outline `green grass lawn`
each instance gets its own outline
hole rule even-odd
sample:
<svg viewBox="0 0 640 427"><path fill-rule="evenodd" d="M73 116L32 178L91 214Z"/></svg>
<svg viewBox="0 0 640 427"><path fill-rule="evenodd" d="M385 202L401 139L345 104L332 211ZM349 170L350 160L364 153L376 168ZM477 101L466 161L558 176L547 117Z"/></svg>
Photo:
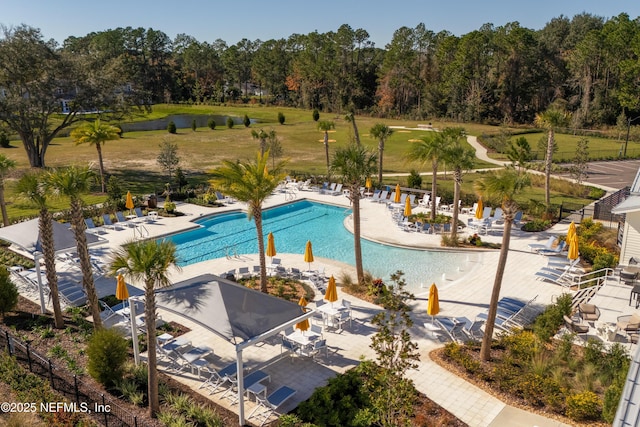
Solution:
<svg viewBox="0 0 640 427"><path fill-rule="evenodd" d="M587 139L589 143L589 157L594 160L599 159L617 159L624 145L624 135L623 140L590 136L584 136L556 133L555 138L557 149L552 160L560 162L570 162L575 158L575 154L578 142L583 138ZM511 139L513 141L521 136L526 138L530 145L533 153L537 155L536 160L543 160L545 155L545 148L538 148L541 140L546 148L547 133L540 130L540 132L522 134L513 136ZM627 157L640 157L640 143L629 141L627 149ZM490 156L497 159L507 159L506 155L498 153L491 153Z"/></svg>
<svg viewBox="0 0 640 427"><path fill-rule="evenodd" d="M161 142L168 141L177 144L182 168L191 184L207 183L206 172L218 166L223 159L249 159L255 156L259 148L259 143L251 137L251 131L262 128L266 130L275 129L283 147L283 157L288 163L287 169L292 172L316 175L326 175L326 162L323 142L323 133L317 129L317 123L312 120L312 110L249 105L213 106L194 106L156 105L152 113L135 116L132 121L162 118L172 114L197 114L242 117L246 114L259 122L248 128L238 124L231 129L218 125L215 130L199 127L195 132L190 129L178 129L177 134L170 134L165 130L141 132L126 132L121 139L108 142L102 147L106 173L120 177L126 190L139 195L162 190L168 179L156 162ZM413 168L422 173L430 172L431 166L408 162L405 157L411 143L428 132L423 130L396 129L385 145L384 173L407 173ZM87 145L76 146L69 136L55 139L46 152L46 166L53 167L75 164L97 163L97 153L95 147ZM389 126L413 127L422 122L402 120L381 119L361 116L356 118L362 144L377 152L378 141L369 136L369 130L375 123L382 122ZM321 113L320 120L330 120L335 122L335 130L330 133L330 155L336 148L346 146L353 138L352 126L342 115ZM6 198L9 203L9 216L16 218L36 212L16 199L12 183L8 181ZM17 162L19 171L29 167L25 152L20 141L11 141L12 148L0 148L0 152ZM469 134L496 133L501 128L485 125L432 122L435 128L462 126ZM87 199L86 203L99 203L106 198L102 195L93 195ZM496 167L476 159L475 168ZM277 120L278 112L282 112L286 117L285 125L280 125ZM60 201L51 207L58 209L65 207L67 203ZM431 179L425 179L424 188Z"/></svg>

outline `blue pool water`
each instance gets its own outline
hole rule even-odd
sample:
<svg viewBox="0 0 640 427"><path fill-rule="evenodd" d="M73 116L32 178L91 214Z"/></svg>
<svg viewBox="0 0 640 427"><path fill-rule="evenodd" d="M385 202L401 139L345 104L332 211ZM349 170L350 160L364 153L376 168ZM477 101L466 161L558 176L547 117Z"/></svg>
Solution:
<svg viewBox="0 0 640 427"><path fill-rule="evenodd" d="M350 209L306 201L300 201L263 211L263 227L266 247L266 237L270 231L274 234L276 250L280 253L298 253L303 257L305 245L308 240L312 242L314 256L328 258L354 265L353 236L343 225L344 218L352 213ZM242 211L211 216L195 221L202 227L168 237L177 245L177 254L182 266L235 254L253 254L258 252L255 225ZM415 291L422 284L427 285L434 281L440 281L443 273L450 274L455 272L458 266L464 264L467 255L462 253L414 250L379 244L362 238L362 251L364 268L376 277L381 277L386 280L397 270L403 270L408 285Z"/></svg>

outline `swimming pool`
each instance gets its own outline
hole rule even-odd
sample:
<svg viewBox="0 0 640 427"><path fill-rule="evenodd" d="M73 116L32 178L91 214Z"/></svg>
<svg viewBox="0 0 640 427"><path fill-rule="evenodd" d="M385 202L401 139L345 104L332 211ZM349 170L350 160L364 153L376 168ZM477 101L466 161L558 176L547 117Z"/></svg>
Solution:
<svg viewBox="0 0 640 427"><path fill-rule="evenodd" d="M298 253L303 257L306 241L311 240L314 256L328 258L354 265L353 236L343 225L345 217L351 213L350 209L303 200L265 210L263 214L263 227L266 247L266 238L269 232L273 232L277 253ZM249 221L246 212L232 212L208 217L195 221L202 227L167 237L176 244L180 265L184 266L208 260L229 256L258 253L258 248L254 221ZM412 290L418 290L421 284L427 285L434 281L440 282L443 273L451 277L458 271L458 267L468 261L468 255L463 253L420 250L414 250L385 245L362 239L362 251L364 268L375 276L388 280L391 273L401 269L405 274L405 279Z"/></svg>

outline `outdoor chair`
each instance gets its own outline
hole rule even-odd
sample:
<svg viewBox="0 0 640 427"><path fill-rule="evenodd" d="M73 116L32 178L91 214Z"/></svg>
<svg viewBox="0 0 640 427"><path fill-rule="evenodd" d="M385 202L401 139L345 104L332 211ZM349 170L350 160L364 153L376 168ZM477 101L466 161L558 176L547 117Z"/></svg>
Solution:
<svg viewBox="0 0 640 427"><path fill-rule="evenodd" d="M264 371L260 370L256 370L247 375L243 379L243 386L244 390L249 388L258 383L260 383L266 380L270 382L272 377ZM232 404L236 404L238 400L236 391L237 391L238 381L237 375L233 377L228 377L228 382L230 383L230 387L220 396L221 399L228 396L232 399Z"/></svg>
<svg viewBox="0 0 640 427"><path fill-rule="evenodd" d="M333 316L333 324L337 326L337 330L342 330L344 325L348 320L350 328L352 324L352 320L350 312L346 310L341 310L337 315Z"/></svg>
<svg viewBox="0 0 640 427"><path fill-rule="evenodd" d="M95 234L105 234L106 232L105 230L101 228L96 226L92 218L87 218L86 217L85 222L87 228L87 232L89 232Z"/></svg>
<svg viewBox="0 0 640 427"><path fill-rule="evenodd" d="M637 333L640 328L640 314L636 313L630 315L625 315L617 317L616 329L629 335L633 333Z"/></svg>
<svg viewBox="0 0 640 427"><path fill-rule="evenodd" d="M387 190L383 190L385 191L382 191L379 197L375 201L378 203L386 203L388 195L388 191Z"/></svg>
<svg viewBox="0 0 640 427"><path fill-rule="evenodd" d="M300 270L300 269L292 267L289 271L289 275L291 278L300 279L302 278L302 274Z"/></svg>
<svg viewBox="0 0 640 427"><path fill-rule="evenodd" d="M430 202L430 195L425 193L422 199L418 201L418 206L423 207L428 207Z"/></svg>
<svg viewBox="0 0 640 427"><path fill-rule="evenodd" d="M464 336L464 332L465 322L461 322L456 319L452 318L444 317L438 317L440 318L435 318L435 322L439 325L442 331L446 332L450 339L455 342L461 343L465 341Z"/></svg>
<svg viewBox="0 0 640 427"><path fill-rule="evenodd" d="M282 386L265 398L257 396L256 397L258 404L256 408L250 413L247 419L255 417L260 421L260 426L262 427L273 414L287 401L296 394L295 390L286 386Z"/></svg>
<svg viewBox="0 0 640 427"><path fill-rule="evenodd" d="M550 236L545 244L530 244L528 245L529 249L533 252L537 252L538 250L545 249L552 249L552 244L556 241L556 237L555 236Z"/></svg>
<svg viewBox="0 0 640 427"><path fill-rule="evenodd" d="M285 337L282 337L281 348L281 355L285 352L289 353L293 356L299 349L299 345L290 340Z"/></svg>
<svg viewBox="0 0 640 427"><path fill-rule="evenodd" d="M226 383L231 379L237 375L237 362L232 362L220 370L218 370L207 368L210 372L209 378L202 383L198 388L206 388L210 390L210 395L214 393L220 387Z"/></svg>
<svg viewBox="0 0 640 427"><path fill-rule="evenodd" d="M316 324L311 324L310 327L310 331L316 334L320 337L324 336L323 335L323 331L322 327Z"/></svg>
<svg viewBox="0 0 640 427"><path fill-rule="evenodd" d="M514 226L519 226L523 216L523 211L517 211L514 217L512 224Z"/></svg>
<svg viewBox="0 0 640 427"><path fill-rule="evenodd" d="M144 214L143 213L140 207L136 207L135 209L134 207L134 212L136 215L136 220L147 221L151 219L146 215Z"/></svg>
<svg viewBox="0 0 640 427"><path fill-rule="evenodd" d="M313 344L308 355L314 359L322 352L324 352L326 357L327 355L328 357L328 349L326 339L318 339L313 342Z"/></svg>
<svg viewBox="0 0 640 427"><path fill-rule="evenodd" d="M578 335L579 336L588 334L589 330L590 329L588 325L577 322L573 320L566 315L564 315L563 318L566 326L569 331Z"/></svg>
<svg viewBox="0 0 640 427"><path fill-rule="evenodd" d="M104 227L109 228L115 231L116 230L120 229L120 230L124 229L121 225L117 225L120 223L114 223L112 222L109 214L103 214L102 217L104 225Z"/></svg>
<svg viewBox="0 0 640 427"><path fill-rule="evenodd" d="M244 278L249 276L250 274L249 267L240 267L238 270L238 277L240 278Z"/></svg>
<svg viewBox="0 0 640 427"><path fill-rule="evenodd" d="M537 251L537 253L546 256L552 256L559 255L565 248L566 244L567 243L563 241L558 244L556 248L552 249L541 249Z"/></svg>
<svg viewBox="0 0 640 427"><path fill-rule="evenodd" d="M632 286L634 285L636 281L638 276L637 272L631 273L633 272L629 272L621 271L620 274L620 281L627 285Z"/></svg>
<svg viewBox="0 0 640 427"><path fill-rule="evenodd" d="M598 307L592 304L580 303L578 308L578 312L580 317L583 321L590 322L594 322L598 320L600 316L600 311Z"/></svg>
<svg viewBox="0 0 640 427"><path fill-rule="evenodd" d="M123 213L124 212L117 212L116 214L116 218L118 222L124 226L131 227L135 227L136 225L132 223L133 222L127 220Z"/></svg>

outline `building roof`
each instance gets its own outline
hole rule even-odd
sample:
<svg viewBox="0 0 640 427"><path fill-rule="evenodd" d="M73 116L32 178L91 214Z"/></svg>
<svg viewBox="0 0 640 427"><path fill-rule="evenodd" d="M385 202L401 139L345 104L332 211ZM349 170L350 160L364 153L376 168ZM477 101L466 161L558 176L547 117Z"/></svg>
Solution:
<svg viewBox="0 0 640 427"><path fill-rule="evenodd" d="M0 239L14 244L24 251L33 259L36 252L42 253L42 249L39 228L39 218L22 222L5 227L0 228ZM56 221L52 220L54 247L55 252L71 251L75 251L77 245L74 233L71 229L68 224L63 224ZM91 233L86 232L87 245L91 246L106 242L106 239L102 238Z"/></svg>
<svg viewBox="0 0 640 427"><path fill-rule="evenodd" d="M630 196L625 200L619 204L614 207L611 211L611 213L616 214L624 214L626 213L640 211L640 169L639 169L633 182L630 188Z"/></svg>
<svg viewBox="0 0 640 427"><path fill-rule="evenodd" d="M303 315L302 308L296 303L288 301L245 287L211 274L204 274L178 283L169 288L156 291L156 300L157 306L186 317L215 333L230 342L235 343L238 338L245 341L258 336Z"/></svg>

